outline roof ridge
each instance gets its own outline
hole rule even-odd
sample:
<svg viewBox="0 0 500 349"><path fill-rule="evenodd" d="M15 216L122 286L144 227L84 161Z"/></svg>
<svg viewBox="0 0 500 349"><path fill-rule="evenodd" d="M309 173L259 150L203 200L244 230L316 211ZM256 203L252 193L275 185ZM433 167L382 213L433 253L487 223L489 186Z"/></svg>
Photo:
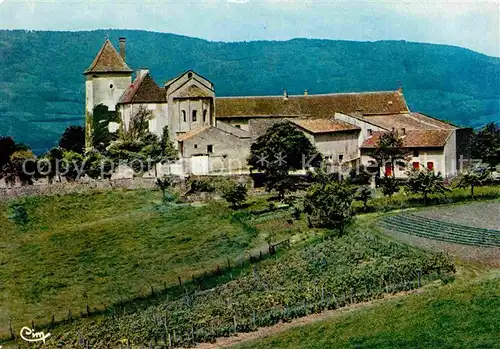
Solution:
<svg viewBox="0 0 500 349"><path fill-rule="evenodd" d="M337 92L317 94L313 94L303 95L305 94L288 95L288 98L293 97L301 97L305 98L319 96L328 96L349 95L372 94L388 93L392 93L399 92L396 90L381 90L379 91L371 91L349 92ZM225 96L215 97L218 99L227 99L246 98L244 99L251 98L284 98L284 95L256 95L252 96Z"/></svg>

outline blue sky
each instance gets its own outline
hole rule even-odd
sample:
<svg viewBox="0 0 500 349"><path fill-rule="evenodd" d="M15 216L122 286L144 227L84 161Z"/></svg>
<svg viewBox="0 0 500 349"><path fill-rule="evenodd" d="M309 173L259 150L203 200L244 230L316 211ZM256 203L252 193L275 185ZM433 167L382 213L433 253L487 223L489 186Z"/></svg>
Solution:
<svg viewBox="0 0 500 349"><path fill-rule="evenodd" d="M434 1L429 0L411 1L341 1L316 1L214 0L210 1L152 0L133 1L71 0L0 0L0 22L2 29L77 30L108 28L139 29L180 34L216 41L282 40L300 37L369 41L392 39L457 45L500 58L500 0L476 1Z"/></svg>

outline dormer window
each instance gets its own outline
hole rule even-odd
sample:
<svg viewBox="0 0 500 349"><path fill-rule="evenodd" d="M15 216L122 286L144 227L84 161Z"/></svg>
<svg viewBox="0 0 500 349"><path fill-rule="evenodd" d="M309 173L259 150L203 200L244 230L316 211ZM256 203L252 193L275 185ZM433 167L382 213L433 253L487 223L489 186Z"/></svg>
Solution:
<svg viewBox="0 0 500 349"><path fill-rule="evenodd" d="M180 112L182 113L183 121L186 122L187 121L186 118L186 112L187 111L183 110Z"/></svg>
<svg viewBox="0 0 500 349"><path fill-rule="evenodd" d="M193 110L192 113L192 121L195 122L197 121L197 110Z"/></svg>

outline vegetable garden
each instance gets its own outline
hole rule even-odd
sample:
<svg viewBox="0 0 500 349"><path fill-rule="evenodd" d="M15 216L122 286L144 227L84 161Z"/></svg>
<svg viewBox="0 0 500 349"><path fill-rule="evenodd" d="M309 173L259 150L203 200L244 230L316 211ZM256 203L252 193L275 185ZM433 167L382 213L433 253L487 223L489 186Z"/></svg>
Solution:
<svg viewBox="0 0 500 349"><path fill-rule="evenodd" d="M425 252L359 231L354 231L345 236L286 251L277 257L254 265L232 281L208 290L187 288L183 296L135 311L117 309L112 313L75 321L50 330L54 337L47 345L68 347L82 345L93 347L145 345L151 347L191 346L196 343L214 341L217 337L228 336L237 332L246 332L328 309L336 309L346 305L382 297L384 294L413 289L430 280L454 272L454 266L444 255Z"/></svg>
<svg viewBox="0 0 500 349"><path fill-rule="evenodd" d="M484 247L500 247L500 231L496 230L471 227L459 224L441 221L409 213L402 213L402 214L386 216L379 222L383 228L394 231L441 241L449 242L468 245Z"/></svg>

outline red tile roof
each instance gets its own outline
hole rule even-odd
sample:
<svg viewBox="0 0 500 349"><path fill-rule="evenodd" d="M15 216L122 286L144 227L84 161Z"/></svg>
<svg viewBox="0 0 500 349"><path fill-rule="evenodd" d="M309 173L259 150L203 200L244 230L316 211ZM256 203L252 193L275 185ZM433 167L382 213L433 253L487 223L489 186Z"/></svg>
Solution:
<svg viewBox="0 0 500 349"><path fill-rule="evenodd" d="M107 39L97 54L93 61L83 74L102 73L132 73L132 71L127 65L121 57L113 46L111 42Z"/></svg>
<svg viewBox="0 0 500 349"><path fill-rule="evenodd" d="M232 97L220 97L216 98L216 117L221 118L267 116L287 116L298 115L307 117L322 118L332 118L336 112L347 113L353 113L357 112L364 115L377 114L395 114L409 111L403 95L398 91L384 91L380 92L343 93L335 94L289 96L285 98L281 96Z"/></svg>
<svg viewBox="0 0 500 349"><path fill-rule="evenodd" d="M210 126L207 126L203 127L191 130L185 133L178 136L177 136L176 140L179 141L184 141L198 134L206 131L210 129L212 127Z"/></svg>
<svg viewBox="0 0 500 349"><path fill-rule="evenodd" d="M321 133L327 133L343 131L347 131L360 130L360 128L356 126L339 120L329 119L290 119L291 122L297 125L307 131L314 134Z"/></svg>
<svg viewBox="0 0 500 349"><path fill-rule="evenodd" d="M151 77L148 72L144 72L137 75L137 76L130 86L126 89L120 98L117 104L132 103L162 103L166 102L166 94L165 90L158 86Z"/></svg>
<svg viewBox="0 0 500 349"><path fill-rule="evenodd" d="M447 140L453 131L449 129L448 130L442 129L438 130L412 130L406 131L406 134L401 136L403 139L403 146L406 148L424 148L428 147L432 148L439 147L443 147L446 143ZM360 148L377 148L380 138L386 132L377 131L373 132L371 137L367 138L363 143Z"/></svg>

